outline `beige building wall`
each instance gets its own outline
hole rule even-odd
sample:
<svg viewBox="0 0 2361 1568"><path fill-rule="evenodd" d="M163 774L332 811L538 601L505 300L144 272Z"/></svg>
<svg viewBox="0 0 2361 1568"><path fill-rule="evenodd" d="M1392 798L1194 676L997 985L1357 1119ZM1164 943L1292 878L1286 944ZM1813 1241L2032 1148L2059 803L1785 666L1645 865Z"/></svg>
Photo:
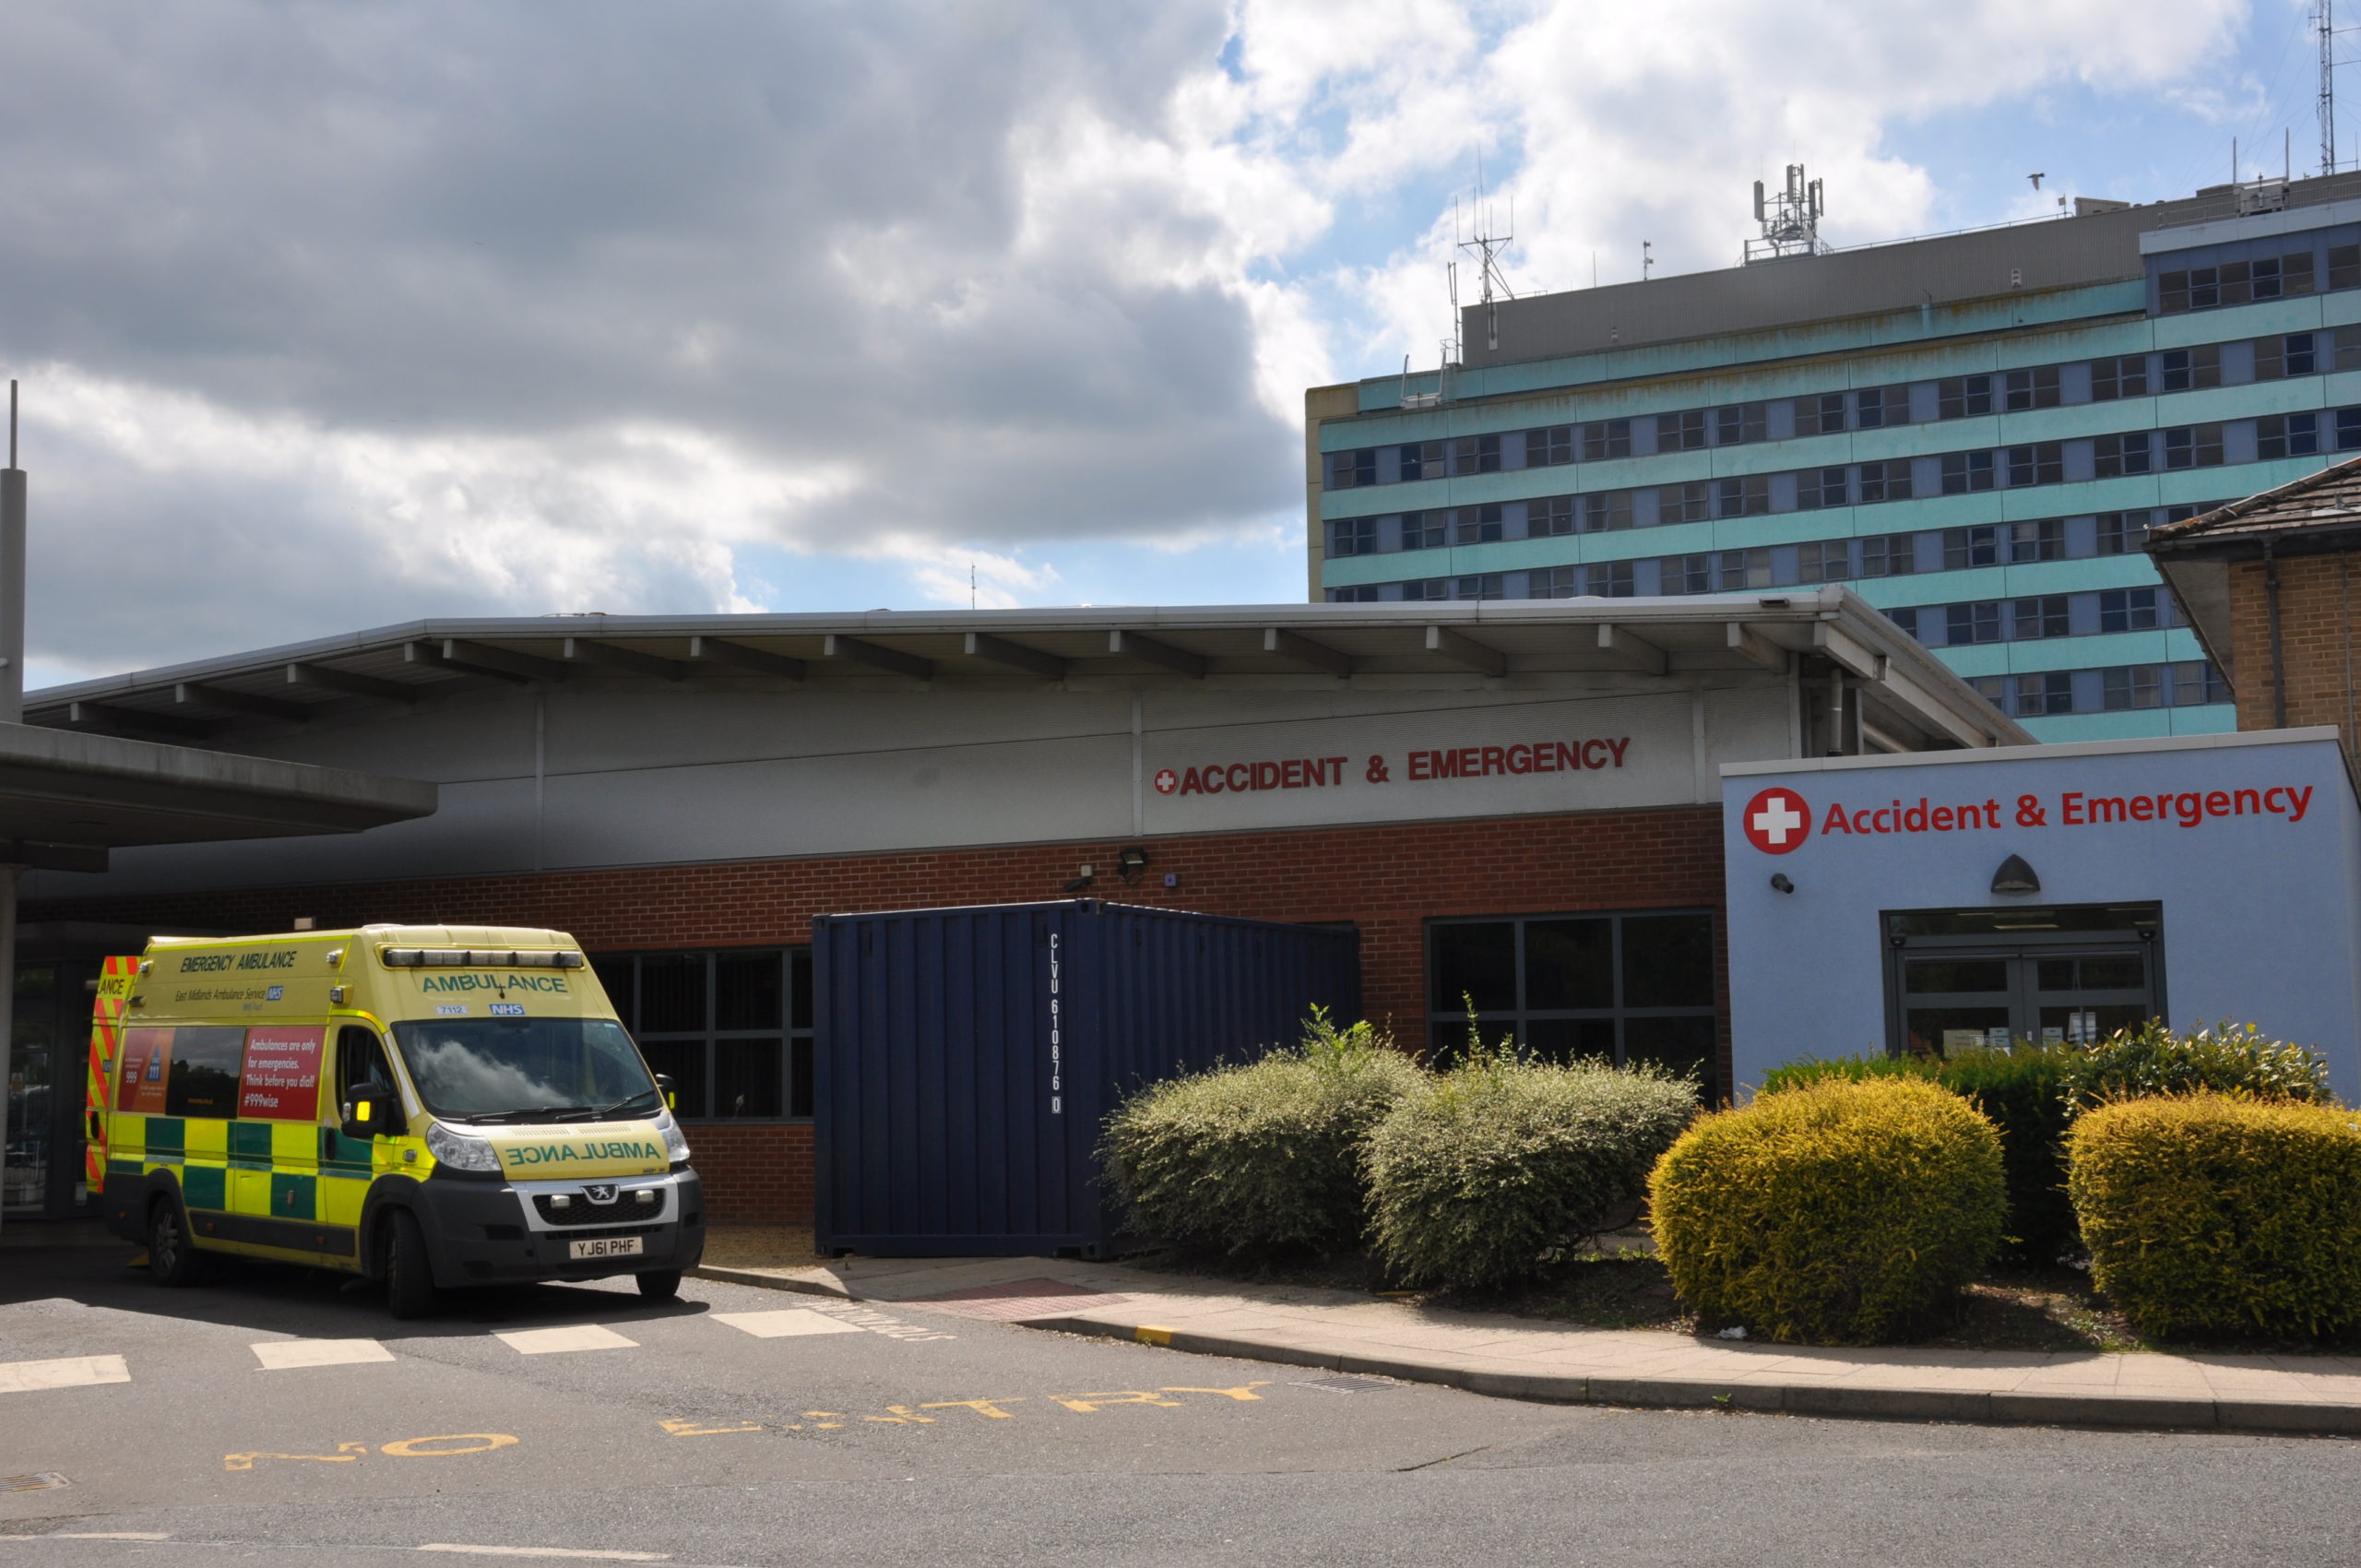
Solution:
<svg viewBox="0 0 2361 1568"><path fill-rule="evenodd" d="M1358 413L1357 384L1308 387L1305 396L1305 432L1307 516L1307 595L1309 602L1320 602L1323 598L1321 577L1324 556L1324 530L1320 511L1324 475L1320 445L1320 428L1324 422Z"/></svg>

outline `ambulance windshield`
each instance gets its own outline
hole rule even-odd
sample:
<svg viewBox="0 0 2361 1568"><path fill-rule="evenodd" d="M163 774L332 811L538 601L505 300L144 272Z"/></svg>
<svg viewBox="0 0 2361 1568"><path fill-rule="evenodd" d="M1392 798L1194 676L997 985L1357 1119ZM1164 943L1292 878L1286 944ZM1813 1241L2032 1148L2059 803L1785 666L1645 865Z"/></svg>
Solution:
<svg viewBox="0 0 2361 1568"><path fill-rule="evenodd" d="M621 1025L608 1018L501 1018L396 1022L392 1029L412 1081L430 1112L444 1120L471 1123L528 1123L651 1115L662 1105L660 1096L636 1048Z"/></svg>

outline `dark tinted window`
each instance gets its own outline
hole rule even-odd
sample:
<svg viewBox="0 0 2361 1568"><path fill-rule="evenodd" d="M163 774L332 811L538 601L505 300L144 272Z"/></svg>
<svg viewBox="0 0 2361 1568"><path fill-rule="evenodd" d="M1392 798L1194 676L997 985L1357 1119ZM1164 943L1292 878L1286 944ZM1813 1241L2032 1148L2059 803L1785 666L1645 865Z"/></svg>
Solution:
<svg viewBox="0 0 2361 1568"><path fill-rule="evenodd" d="M1437 1013L1464 1013L1471 1002L1478 1012L1511 1010L1516 1005L1516 928L1512 923L1478 924L1448 924L1436 928L1432 968L1433 988L1430 1007Z"/></svg>
<svg viewBox="0 0 2361 1568"><path fill-rule="evenodd" d="M185 1026L172 1028L165 1114L176 1117L231 1119L236 1115L245 1030L241 1027Z"/></svg>

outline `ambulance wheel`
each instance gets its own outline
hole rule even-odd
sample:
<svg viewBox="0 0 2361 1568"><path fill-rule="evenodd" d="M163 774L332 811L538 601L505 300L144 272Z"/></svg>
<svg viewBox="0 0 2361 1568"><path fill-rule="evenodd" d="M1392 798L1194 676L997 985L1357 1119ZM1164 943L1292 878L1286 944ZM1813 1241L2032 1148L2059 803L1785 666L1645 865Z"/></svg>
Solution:
<svg viewBox="0 0 2361 1568"><path fill-rule="evenodd" d="M190 1238L179 1204L168 1195L155 1200L148 1218L148 1237L150 1277L155 1285L167 1288L183 1288L196 1283L200 1261Z"/></svg>
<svg viewBox="0 0 2361 1568"><path fill-rule="evenodd" d="M640 1293L649 1301L667 1301L677 1298L682 1278L682 1271L678 1269L642 1272L635 1277Z"/></svg>
<svg viewBox="0 0 2361 1568"><path fill-rule="evenodd" d="M436 1304L436 1292L422 1231L414 1215L405 1209L391 1209L386 1220L385 1276L389 1311L396 1319L413 1319L429 1315Z"/></svg>

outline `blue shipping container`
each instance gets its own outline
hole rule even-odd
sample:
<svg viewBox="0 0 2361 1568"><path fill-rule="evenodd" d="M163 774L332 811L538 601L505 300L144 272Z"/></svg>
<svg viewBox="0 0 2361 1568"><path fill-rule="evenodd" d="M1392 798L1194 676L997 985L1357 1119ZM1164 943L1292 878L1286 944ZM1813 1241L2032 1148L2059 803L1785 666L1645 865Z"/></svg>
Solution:
<svg viewBox="0 0 2361 1568"><path fill-rule="evenodd" d="M1114 1237L1096 1153L1105 1114L1138 1086L1295 1041L1314 1004L1344 1024L1360 1016L1358 932L1232 919L1087 900L817 917L813 920L816 1243L823 1252L910 1256L1105 1254Z"/></svg>

